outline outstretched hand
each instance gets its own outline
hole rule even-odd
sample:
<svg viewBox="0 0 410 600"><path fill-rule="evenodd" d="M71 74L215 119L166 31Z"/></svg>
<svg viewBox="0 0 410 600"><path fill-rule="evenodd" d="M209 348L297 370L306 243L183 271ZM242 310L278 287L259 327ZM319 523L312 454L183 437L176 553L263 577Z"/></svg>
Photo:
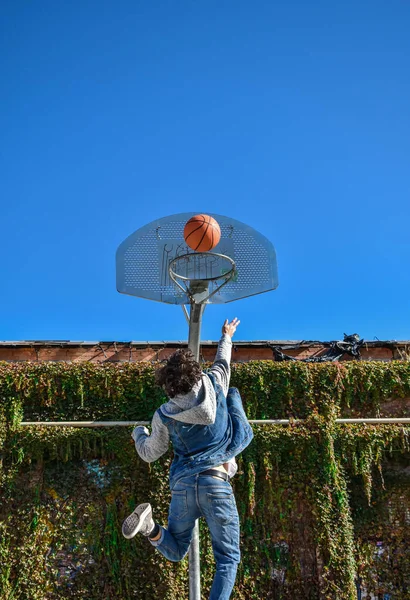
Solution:
<svg viewBox="0 0 410 600"><path fill-rule="evenodd" d="M236 317L230 322L226 319L222 327L222 334L227 334L232 338L235 332L237 327L240 323L240 319L239 321Z"/></svg>

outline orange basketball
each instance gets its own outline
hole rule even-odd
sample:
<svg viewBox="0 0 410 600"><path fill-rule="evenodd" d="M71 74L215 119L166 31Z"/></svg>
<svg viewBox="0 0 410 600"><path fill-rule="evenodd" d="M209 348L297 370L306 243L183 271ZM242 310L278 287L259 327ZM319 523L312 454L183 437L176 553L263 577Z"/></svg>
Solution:
<svg viewBox="0 0 410 600"><path fill-rule="evenodd" d="M219 243L221 235L220 227L217 221L209 215L199 214L188 220L184 228L184 239L188 246L195 251L202 252L206 252L212 250Z"/></svg>

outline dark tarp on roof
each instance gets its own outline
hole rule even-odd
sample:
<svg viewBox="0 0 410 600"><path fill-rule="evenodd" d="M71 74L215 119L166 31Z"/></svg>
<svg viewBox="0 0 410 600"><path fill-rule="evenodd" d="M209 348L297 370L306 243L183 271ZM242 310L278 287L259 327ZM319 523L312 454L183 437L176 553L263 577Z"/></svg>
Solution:
<svg viewBox="0 0 410 600"><path fill-rule="evenodd" d="M360 358L360 347L364 344L364 340L357 334L348 335L344 334L344 341L336 341L330 342L330 347L322 354L320 356L316 356L303 359L299 359L285 354L279 349L273 346L272 349L276 361L296 361L310 363L317 363L340 360L344 354L348 354L356 358Z"/></svg>

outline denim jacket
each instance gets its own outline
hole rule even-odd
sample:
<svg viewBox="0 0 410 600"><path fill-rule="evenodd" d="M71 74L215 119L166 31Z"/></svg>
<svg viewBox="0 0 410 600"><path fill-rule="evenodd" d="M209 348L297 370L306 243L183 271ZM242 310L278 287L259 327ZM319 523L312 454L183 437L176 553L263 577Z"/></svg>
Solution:
<svg viewBox="0 0 410 600"><path fill-rule="evenodd" d="M159 409L158 413L162 422L167 428L173 445L174 457L170 470L170 484L171 490L177 481L182 477L199 473L203 471L220 465L228 461L243 451L249 444L253 437L253 432L244 411L239 391L235 388L229 388L226 398L221 386L215 380L212 374L208 374L216 393L216 416L214 422L206 425L189 424L179 421L167 416Z"/></svg>

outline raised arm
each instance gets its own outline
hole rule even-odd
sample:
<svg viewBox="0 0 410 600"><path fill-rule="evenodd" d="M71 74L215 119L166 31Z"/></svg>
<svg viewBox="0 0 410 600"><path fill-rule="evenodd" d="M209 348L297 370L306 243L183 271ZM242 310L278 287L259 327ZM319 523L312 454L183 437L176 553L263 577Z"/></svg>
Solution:
<svg viewBox="0 0 410 600"><path fill-rule="evenodd" d="M221 386L226 396L228 391L230 378L230 367L232 347L232 343L231 339L235 333L236 329L240 322L236 317L229 323L227 318L222 327L222 336L219 342L216 356L213 364L209 371L213 374L216 380Z"/></svg>

